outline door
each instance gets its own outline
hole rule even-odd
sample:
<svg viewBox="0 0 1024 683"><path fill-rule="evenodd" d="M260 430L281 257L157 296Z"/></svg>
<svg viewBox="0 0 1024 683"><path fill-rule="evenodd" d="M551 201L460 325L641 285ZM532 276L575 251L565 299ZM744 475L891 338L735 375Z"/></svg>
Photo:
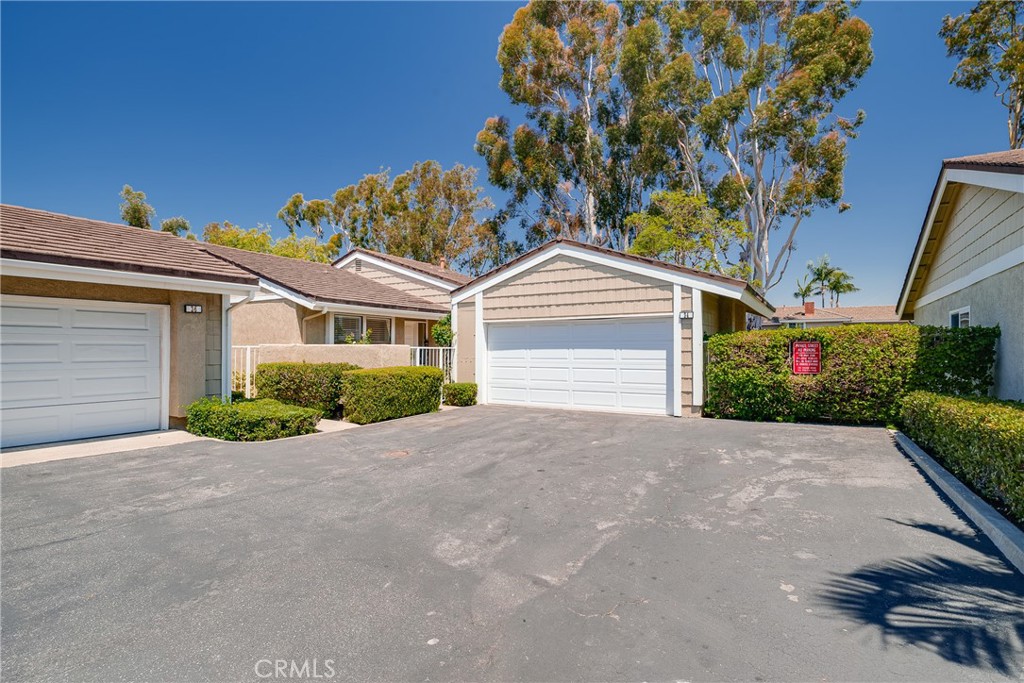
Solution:
<svg viewBox="0 0 1024 683"><path fill-rule="evenodd" d="M3 297L0 301L0 426L4 447L159 429L165 426L166 410L164 400L162 324L167 310L165 306L33 297Z"/></svg>
<svg viewBox="0 0 1024 683"><path fill-rule="evenodd" d="M572 409L654 414L672 414L669 384L672 356L672 326L669 318L655 319L633 319L489 324L487 331L487 400L492 403L531 405Z"/></svg>

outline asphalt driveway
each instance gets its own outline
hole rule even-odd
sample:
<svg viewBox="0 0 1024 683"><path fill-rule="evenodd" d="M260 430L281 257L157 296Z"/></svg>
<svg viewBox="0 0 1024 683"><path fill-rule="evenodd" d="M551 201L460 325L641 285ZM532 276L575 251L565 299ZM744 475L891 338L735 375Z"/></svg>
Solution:
<svg viewBox="0 0 1024 683"><path fill-rule="evenodd" d="M2 471L2 676L4 680L272 680L276 659L290 662L280 673L362 680L986 680L1024 676L1024 578L1010 570L991 545L958 516L880 429L759 424L478 407L281 442L251 445L204 442L13 468Z"/></svg>

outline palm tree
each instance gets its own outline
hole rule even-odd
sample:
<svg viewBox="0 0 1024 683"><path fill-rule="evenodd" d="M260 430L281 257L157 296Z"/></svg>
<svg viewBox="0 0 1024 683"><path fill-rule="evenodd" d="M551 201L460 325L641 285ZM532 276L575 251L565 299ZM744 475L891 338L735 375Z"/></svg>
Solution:
<svg viewBox="0 0 1024 683"><path fill-rule="evenodd" d="M837 269L831 265L828 254L824 254L817 262L809 261L807 267L813 283L817 286L814 292L816 294L820 294L822 298L822 307L825 308L825 296L829 289L830 280Z"/></svg>
<svg viewBox="0 0 1024 683"><path fill-rule="evenodd" d="M841 269L835 269L829 278L827 285L834 301L833 305L839 307L840 295L859 291L859 288L854 285L852 276Z"/></svg>
<svg viewBox="0 0 1024 683"><path fill-rule="evenodd" d="M807 298L815 294L815 283L808 278L812 277L809 274L805 276L803 280L797 282L797 288L793 296L800 299L802 304L806 302Z"/></svg>

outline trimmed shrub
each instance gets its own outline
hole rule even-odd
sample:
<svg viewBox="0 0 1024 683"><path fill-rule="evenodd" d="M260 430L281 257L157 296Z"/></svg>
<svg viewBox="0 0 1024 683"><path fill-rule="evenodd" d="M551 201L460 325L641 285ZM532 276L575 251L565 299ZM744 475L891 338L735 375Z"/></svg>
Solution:
<svg viewBox="0 0 1024 683"><path fill-rule="evenodd" d="M983 327L949 328L930 326L921 326L914 384L916 388L932 392L968 396L984 396L993 384L996 346L1001 333L999 327Z"/></svg>
<svg viewBox="0 0 1024 683"><path fill-rule="evenodd" d="M439 410L443 372L435 367L401 367L356 370L345 373L343 402L345 418L358 424L366 424Z"/></svg>
<svg viewBox="0 0 1024 683"><path fill-rule="evenodd" d="M955 330L907 325L852 325L806 329L781 329L717 335L707 340L705 415L715 417L751 420L825 422L852 424L895 424L899 414L899 400L913 389L987 392L993 381L993 364L998 328L975 327ZM791 343L796 340L818 340L822 347L822 372L817 375L794 375L791 371Z"/></svg>
<svg viewBox="0 0 1024 683"><path fill-rule="evenodd" d="M476 404L478 388L476 383L449 383L444 385L443 390L443 401L445 405L454 406L471 406Z"/></svg>
<svg viewBox="0 0 1024 683"><path fill-rule="evenodd" d="M319 410L288 405L275 400L265 398L237 403L225 402L212 398L203 398L189 405L186 410L187 418L187 429L190 433L230 441L261 441L316 432L316 426L322 415Z"/></svg>
<svg viewBox="0 0 1024 683"><path fill-rule="evenodd" d="M831 422L853 424L894 423L899 411L898 401L910 389L918 340L918 329L910 325L856 325L852 326L744 332L713 336L707 342L708 360L706 373L708 390L704 408L706 414L715 417L751 420ZM796 340L816 340L821 343L822 371L819 375L792 375L790 362L791 343Z"/></svg>
<svg viewBox="0 0 1024 683"><path fill-rule="evenodd" d="M360 367L346 363L265 363L257 366L255 381L258 397L274 399L290 404L315 409L330 417L338 417L342 414L341 401L343 393L344 373Z"/></svg>
<svg viewBox="0 0 1024 683"><path fill-rule="evenodd" d="M960 398L920 391L911 393L902 400L901 424L904 432L953 474L997 507L1007 512L1018 525L1024 524L1024 403L983 398Z"/></svg>

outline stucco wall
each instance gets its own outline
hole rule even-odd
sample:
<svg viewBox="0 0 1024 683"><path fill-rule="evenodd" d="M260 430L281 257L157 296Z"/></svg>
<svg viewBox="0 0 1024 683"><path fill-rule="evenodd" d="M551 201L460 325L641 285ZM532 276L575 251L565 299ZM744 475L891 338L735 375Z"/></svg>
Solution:
<svg viewBox="0 0 1024 683"><path fill-rule="evenodd" d="M364 368L372 368L402 366L408 366L411 360L410 347L406 345L322 344L287 344L285 345L260 345L257 352L257 363L285 362L334 363L351 363Z"/></svg>
<svg viewBox="0 0 1024 683"><path fill-rule="evenodd" d="M564 255L555 257L484 291L484 320L503 320L527 318L544 318L663 313L672 312L672 284Z"/></svg>
<svg viewBox="0 0 1024 683"><path fill-rule="evenodd" d="M458 304L457 309L457 329L455 342L456 350L455 375L456 381L463 382L477 382L475 369L476 319L475 301L471 298Z"/></svg>
<svg viewBox="0 0 1024 683"><path fill-rule="evenodd" d="M438 303L446 305L450 303L450 295L448 290L432 285L421 280L373 265L362 259L355 259L344 266L345 269L399 290Z"/></svg>
<svg viewBox="0 0 1024 683"><path fill-rule="evenodd" d="M207 395L219 395L221 388L221 295L29 278L1 276L0 289L4 294L168 305L170 315L170 359L169 414L173 421L185 417L184 408L193 401ZM184 307L185 303L203 305L203 314L185 314Z"/></svg>
<svg viewBox="0 0 1024 683"><path fill-rule="evenodd" d="M978 268L1024 245L1024 194L964 184L957 193L935 256L931 262L921 294L923 296L968 275Z"/></svg>
<svg viewBox="0 0 1024 683"><path fill-rule="evenodd" d="M284 299L253 301L235 307L231 312L231 327L232 345L283 344L300 343L304 341L300 333L301 320L314 312ZM324 341L322 320L320 326L321 334L317 341Z"/></svg>
<svg viewBox="0 0 1024 683"><path fill-rule="evenodd" d="M914 322L921 325L949 326L950 311L970 305L971 325L982 326L1000 325L1001 336L997 350L996 384L994 393L1002 399L1024 400L1024 264L1020 264L950 295L925 305L918 305L914 314Z"/></svg>

